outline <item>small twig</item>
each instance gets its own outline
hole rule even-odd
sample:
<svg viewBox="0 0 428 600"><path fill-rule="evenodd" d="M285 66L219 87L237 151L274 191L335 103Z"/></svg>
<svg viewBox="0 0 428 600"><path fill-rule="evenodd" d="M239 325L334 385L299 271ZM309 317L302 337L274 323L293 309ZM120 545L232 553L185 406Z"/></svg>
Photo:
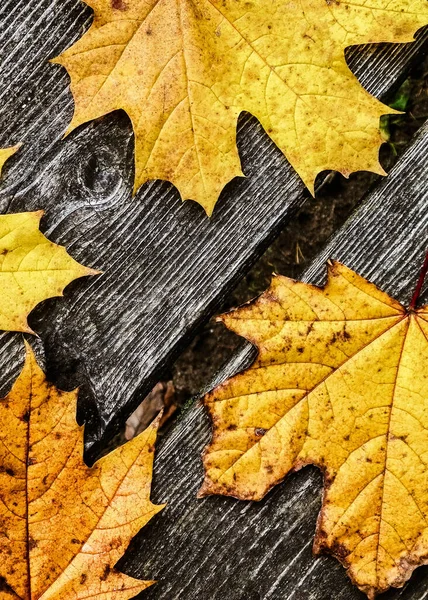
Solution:
<svg viewBox="0 0 428 600"><path fill-rule="evenodd" d="M295 261L297 265L299 265L301 260L303 261L301 262L305 262L305 258L301 249L298 242L296 242L296 252Z"/></svg>

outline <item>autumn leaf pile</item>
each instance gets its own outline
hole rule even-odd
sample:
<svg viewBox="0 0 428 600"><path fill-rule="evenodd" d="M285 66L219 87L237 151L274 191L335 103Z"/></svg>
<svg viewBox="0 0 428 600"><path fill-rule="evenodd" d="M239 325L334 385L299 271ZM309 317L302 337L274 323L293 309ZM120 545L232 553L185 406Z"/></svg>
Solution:
<svg viewBox="0 0 428 600"><path fill-rule="evenodd" d="M271 288L257 300L222 317L223 323L258 346L259 356L252 367L214 389L204 400L213 422L214 436L204 455L205 478L200 495L223 494L246 500L259 500L291 471L313 463L324 471L325 493L315 538L315 551L328 550L342 562L355 584L371 598L392 586L402 586L417 566L428 562L428 373L428 308L405 308L345 266L331 262L326 286L321 288L275 276ZM332 169L346 176L359 169L384 174L378 158L382 138L378 127L381 115L396 112L366 93L345 63L345 49L352 45L377 42L410 42L418 29L428 23L428 2L417 0L85 0L95 13L91 28L55 61L67 68L76 109L66 134L84 123L122 108L130 116L135 136L135 191L149 179L172 181L184 199L195 199L210 216L222 189L233 177L243 175L236 144L236 124L241 111L253 113L313 194L317 174ZM115 567L133 536L162 508L149 500L158 419L143 433L89 467L83 462L83 430L75 421L77 391L62 392L49 383L27 344L24 368L7 396L0 401L0 599L45 600L128 600L153 583L122 575ZM0 330L33 333L26 319L37 303L61 294L72 280L99 273L78 263L63 248L49 241L38 228L44 211L0 215ZM6 161L19 150L19 145L0 150L0 173Z"/></svg>

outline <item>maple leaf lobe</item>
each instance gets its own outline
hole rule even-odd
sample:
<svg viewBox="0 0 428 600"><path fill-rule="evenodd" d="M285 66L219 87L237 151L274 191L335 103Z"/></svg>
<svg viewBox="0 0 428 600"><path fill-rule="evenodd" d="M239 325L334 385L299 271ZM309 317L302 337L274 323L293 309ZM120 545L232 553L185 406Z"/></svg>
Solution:
<svg viewBox="0 0 428 600"><path fill-rule="evenodd" d="M380 115L395 112L372 97L362 88L347 66L343 50L350 45L374 42L412 42L414 32L428 22L428 8L425 0L396 0L393 5L387 0L370 5L360 0L329 3L322 0L291 1L280 3L263 0L251 3L233 0L87 0L96 14L90 30L73 46L54 61L68 68L75 103L75 113L68 132L83 123L118 109L125 109L131 120L135 136L135 190L149 179L165 179L176 185L183 199L195 199L211 214L218 196L228 181L242 174L236 143L236 124L240 113L246 110L258 118L265 130L282 151L313 193L316 175L326 169L336 170L347 176L358 169L384 174L377 158L382 140L379 127Z"/></svg>
<svg viewBox="0 0 428 600"><path fill-rule="evenodd" d="M39 224L44 211L0 215L0 281L3 292L0 301L0 330L34 333L28 326L27 316L36 305L47 298L63 295L64 288L73 280L80 277L99 274L99 272L81 265L68 255L65 248L51 242L39 231Z"/></svg>
<svg viewBox="0 0 428 600"><path fill-rule="evenodd" d="M428 455L428 375L425 370L428 359L428 307L408 310L364 279L337 262L328 266L328 283L322 288L275 276L269 291L251 303L222 317L229 328L253 342L260 352L252 367L227 381L206 396L204 402L213 421L213 438L204 455L205 479L200 495L217 493L258 501L291 471L313 463L323 469L325 484L323 506L318 520L315 547L334 555L344 564L353 582L371 598L392 586L402 586L417 565L425 564L428 551Z"/></svg>

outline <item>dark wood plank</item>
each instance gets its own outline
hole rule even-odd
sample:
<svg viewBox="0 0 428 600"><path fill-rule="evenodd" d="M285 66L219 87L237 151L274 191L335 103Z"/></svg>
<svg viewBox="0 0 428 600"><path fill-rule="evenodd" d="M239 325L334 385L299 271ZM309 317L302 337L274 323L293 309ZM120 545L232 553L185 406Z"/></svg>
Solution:
<svg viewBox="0 0 428 600"><path fill-rule="evenodd" d="M322 474L314 468L307 468L289 477L260 502L242 502L222 497L195 498L202 479L201 451L210 437L210 425L202 407L196 403L159 442L153 496L155 502L169 502L168 506L141 532L123 565L135 575L158 578L159 583L145 592L141 598L161 600L173 598L215 600L307 600L362 600L365 596L352 586L344 570L335 559L327 557L313 558L311 550L317 514L321 503ZM327 257L336 258L367 277L404 304L410 299L428 244L427 173L428 122L387 179L368 196L303 275L304 280L320 284L325 280ZM387 600L422 600L428 597L428 568L419 568L404 589L391 591L381 597ZM249 344L245 344L218 376L216 383L234 374L251 360L255 350ZM428 302L428 285L422 299Z"/></svg>
<svg viewBox="0 0 428 600"><path fill-rule="evenodd" d="M13 212L43 208L47 212L42 226L51 239L67 246L78 261L105 271L102 277L75 283L66 290L65 299L47 301L31 316L31 324L45 342L49 376L64 389L81 384L80 418L87 423L93 458L104 438L111 435L152 387L195 332L195 328L210 317L228 293L307 197L307 193L279 150L275 148L254 118L242 116L237 137L246 178L237 180L227 187L210 221L199 206L189 201L182 206L175 190L168 183L154 182L143 187L136 198L131 197L133 170L133 140L129 119L120 111L82 127L64 140L60 140L73 112L66 71L47 62L82 34L90 22L91 11L78 0L5 0L0 9L1 69L0 142L4 145L23 141L23 149L10 161L0 193L0 210ZM374 94L382 96L404 75L411 61L417 59L428 38L424 33L415 44L376 46L350 52L349 60ZM6 372L15 373L22 353L18 336L2 336L2 360L7 362Z"/></svg>

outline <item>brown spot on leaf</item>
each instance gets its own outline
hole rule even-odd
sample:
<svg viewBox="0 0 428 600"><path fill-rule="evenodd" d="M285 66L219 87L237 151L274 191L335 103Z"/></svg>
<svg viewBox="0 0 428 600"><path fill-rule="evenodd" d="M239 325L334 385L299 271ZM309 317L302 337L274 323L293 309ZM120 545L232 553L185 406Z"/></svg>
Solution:
<svg viewBox="0 0 428 600"><path fill-rule="evenodd" d="M16 595L13 590L8 584L5 578L0 576L0 591L7 593L8 593L12 596L10 597L16 597ZM12 575L14 572L14 570L12 570Z"/></svg>
<svg viewBox="0 0 428 600"><path fill-rule="evenodd" d="M111 5L113 9L122 11L126 11L128 10L128 6L126 2L123 0L111 0Z"/></svg>
<svg viewBox="0 0 428 600"><path fill-rule="evenodd" d="M343 560L348 556L349 552L345 545L339 542L335 542L331 547L330 551L333 554L340 560Z"/></svg>
<svg viewBox="0 0 428 600"><path fill-rule="evenodd" d="M38 546L38 542L35 540L30 536L29 538L28 545L30 551L34 549Z"/></svg>

